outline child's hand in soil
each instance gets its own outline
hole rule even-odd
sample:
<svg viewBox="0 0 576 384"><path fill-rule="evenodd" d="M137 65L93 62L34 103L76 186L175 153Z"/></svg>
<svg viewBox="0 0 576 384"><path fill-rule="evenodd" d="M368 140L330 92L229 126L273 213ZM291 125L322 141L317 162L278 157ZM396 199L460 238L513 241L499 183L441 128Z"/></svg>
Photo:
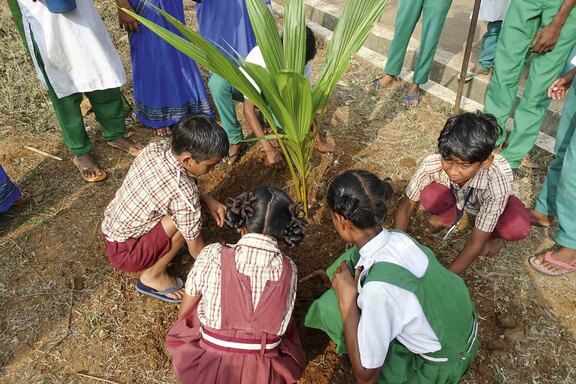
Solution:
<svg viewBox="0 0 576 384"><path fill-rule="evenodd" d="M227 208L226 206L215 199L207 195L203 195L203 201L206 205L212 217L215 221L218 227L223 227L225 222L225 215Z"/></svg>
<svg viewBox="0 0 576 384"><path fill-rule="evenodd" d="M304 283L316 278L320 278L323 282L324 284L327 288L331 287L331 283L329 278L327 274L324 270L317 270L299 280L299 284Z"/></svg>

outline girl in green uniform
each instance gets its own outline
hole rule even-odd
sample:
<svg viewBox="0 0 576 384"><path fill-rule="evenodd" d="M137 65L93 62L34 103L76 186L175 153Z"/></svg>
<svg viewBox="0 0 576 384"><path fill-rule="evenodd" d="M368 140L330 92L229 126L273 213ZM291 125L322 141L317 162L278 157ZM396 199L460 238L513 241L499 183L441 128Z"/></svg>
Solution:
<svg viewBox="0 0 576 384"><path fill-rule="evenodd" d="M383 229L386 212L385 200L392 192L390 185L368 171L355 170L345 172L334 179L328 190L328 204L332 212L332 221L343 240L354 243L354 247L342 255L326 272L332 280L332 288L312 304L306 316L305 325L325 331L337 345L336 353L348 353L357 381L364 383L458 383L470 368L479 348L476 313L465 284L461 278L445 269L437 260L432 251L402 232Z"/></svg>

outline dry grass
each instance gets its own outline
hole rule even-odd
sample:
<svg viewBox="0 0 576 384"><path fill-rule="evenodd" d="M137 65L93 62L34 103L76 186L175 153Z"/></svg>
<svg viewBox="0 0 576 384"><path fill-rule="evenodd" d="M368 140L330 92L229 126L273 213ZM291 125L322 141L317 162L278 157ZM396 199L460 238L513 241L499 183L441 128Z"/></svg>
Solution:
<svg viewBox="0 0 576 384"><path fill-rule="evenodd" d="M121 183L132 160L128 155L110 151L98 136L98 126L91 116L87 119L97 158L111 178L100 185L89 185L80 180L69 161L70 155L63 145L48 101L39 84L4 4L0 8L0 130L0 160L13 179L33 194L33 204L0 217L0 254L4 263L0 271L0 381L8 383L175 383L163 342L166 331L175 318L175 307L139 296L133 289L134 276L116 272L105 259L99 228L103 210ZM464 274L478 308L483 348L471 374L466 377L466 383L571 383L575 381L576 342L575 285L573 277L547 278L532 271L525 260L552 246L555 230L534 229L533 236L521 242L504 244L500 258L479 260ZM323 125L328 138L345 149L348 155L337 157L315 155L313 176L314 205L310 235L298 253L290 252L303 275L328 264L345 246L335 238L323 204L328 179L347 168L363 168L392 178L396 191L389 212L393 212L406 184L421 159L435 150L436 138L451 108L425 95L422 108L407 111L399 105L406 85L401 83L375 94L366 91L366 85L381 72L354 62L336 90ZM263 154L254 147L228 175L218 171L204 179L204 187L220 198L251 187L248 183L265 181L286 186L289 175L273 173L261 165ZM321 336L302 328L303 338L310 360L302 383L352 383L350 367ZM447 264L464 244L466 233L455 235L446 242L437 237L424 237L420 230L421 213L410 228L414 235L437 252L439 259ZM521 199L531 206L552 156L536 149L530 156L545 166L519 182ZM128 71L130 67L126 37L117 27L113 5L101 0L96 2L103 15ZM323 288L312 285L300 287L296 314L301 319L311 299L318 296ZM66 161L47 160L21 149L23 142L61 156ZM131 120L128 127L139 141L151 140L151 134ZM207 240L234 239L231 233L207 228ZM184 276L190 260L173 268ZM192 17L190 2L186 3L188 14ZM130 83L125 92L130 97Z"/></svg>

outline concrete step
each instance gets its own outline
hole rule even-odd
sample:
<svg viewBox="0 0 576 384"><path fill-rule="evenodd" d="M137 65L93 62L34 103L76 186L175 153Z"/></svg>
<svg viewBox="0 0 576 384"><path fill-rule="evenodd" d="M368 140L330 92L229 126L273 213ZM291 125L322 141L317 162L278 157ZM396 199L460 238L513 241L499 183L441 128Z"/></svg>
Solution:
<svg viewBox="0 0 576 384"><path fill-rule="evenodd" d="M464 0L454 0L451 10L448 16L439 47L436 53L429 80L456 93L458 83L458 79L463 59L464 44L467 36L469 22L468 17L471 11L472 5ZM364 46L368 49L385 57L394 33L393 28L398 0L388 3L381 19L374 28ZM346 0L305 0L306 12L307 19L333 32L342 11ZM478 109L482 110L489 79L487 76L480 76L465 85L463 95L471 101L475 101ZM550 106L541 130L543 134L554 137L563 105L563 101L553 101ZM408 74L413 67L418 54L420 30L418 26L410 41L404 63L403 73ZM476 41L473 52L478 52L480 40L484 32L483 23L479 23L476 33ZM273 0L276 6L282 8L286 0ZM512 121L510 118L506 126L510 130L512 126ZM523 91L521 85L519 95Z"/></svg>

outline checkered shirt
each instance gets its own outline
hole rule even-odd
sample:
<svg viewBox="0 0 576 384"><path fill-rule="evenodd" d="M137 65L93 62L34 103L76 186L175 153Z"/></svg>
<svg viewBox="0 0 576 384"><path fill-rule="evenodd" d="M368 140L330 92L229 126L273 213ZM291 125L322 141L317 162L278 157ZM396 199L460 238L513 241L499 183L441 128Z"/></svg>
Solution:
<svg viewBox="0 0 576 384"><path fill-rule="evenodd" d="M161 221L164 216L170 216L176 227L186 240L192 240L200 236L201 226L201 217L199 191L196 181L193 177L189 176L184 168L173 155L170 141L148 144L134 161L114 198L105 210L102 231L108 240L121 242L131 238L137 238L149 232Z"/></svg>
<svg viewBox="0 0 576 384"><path fill-rule="evenodd" d="M281 278L283 263L283 256L280 251L276 240L266 235L250 233L243 236L236 245L229 245L235 248L235 261L238 272L250 278L250 285L252 289L252 302L255 309L268 281L277 281ZM188 295L194 296L201 292L202 296L198 306L198 316L201 323L215 329L220 329L221 323L221 243L207 245L199 254L187 278L185 290ZM284 335L290 320L295 302L297 283L297 268L291 259L292 272L290 292L286 304L286 311L278 335Z"/></svg>
<svg viewBox="0 0 576 384"><path fill-rule="evenodd" d="M489 169L481 169L462 187L452 183L447 174L443 171L440 154L433 154L424 159L406 188L406 196L414 201L420 201L420 192L431 183L439 183L448 187L452 185L455 192L458 209L462 209L465 198L470 188L475 188L465 208L468 213L476 215L475 227L485 232L493 232L501 214L505 209L509 196L516 193L513 181L513 173L506 159L498 154L494 154L494 161Z"/></svg>

